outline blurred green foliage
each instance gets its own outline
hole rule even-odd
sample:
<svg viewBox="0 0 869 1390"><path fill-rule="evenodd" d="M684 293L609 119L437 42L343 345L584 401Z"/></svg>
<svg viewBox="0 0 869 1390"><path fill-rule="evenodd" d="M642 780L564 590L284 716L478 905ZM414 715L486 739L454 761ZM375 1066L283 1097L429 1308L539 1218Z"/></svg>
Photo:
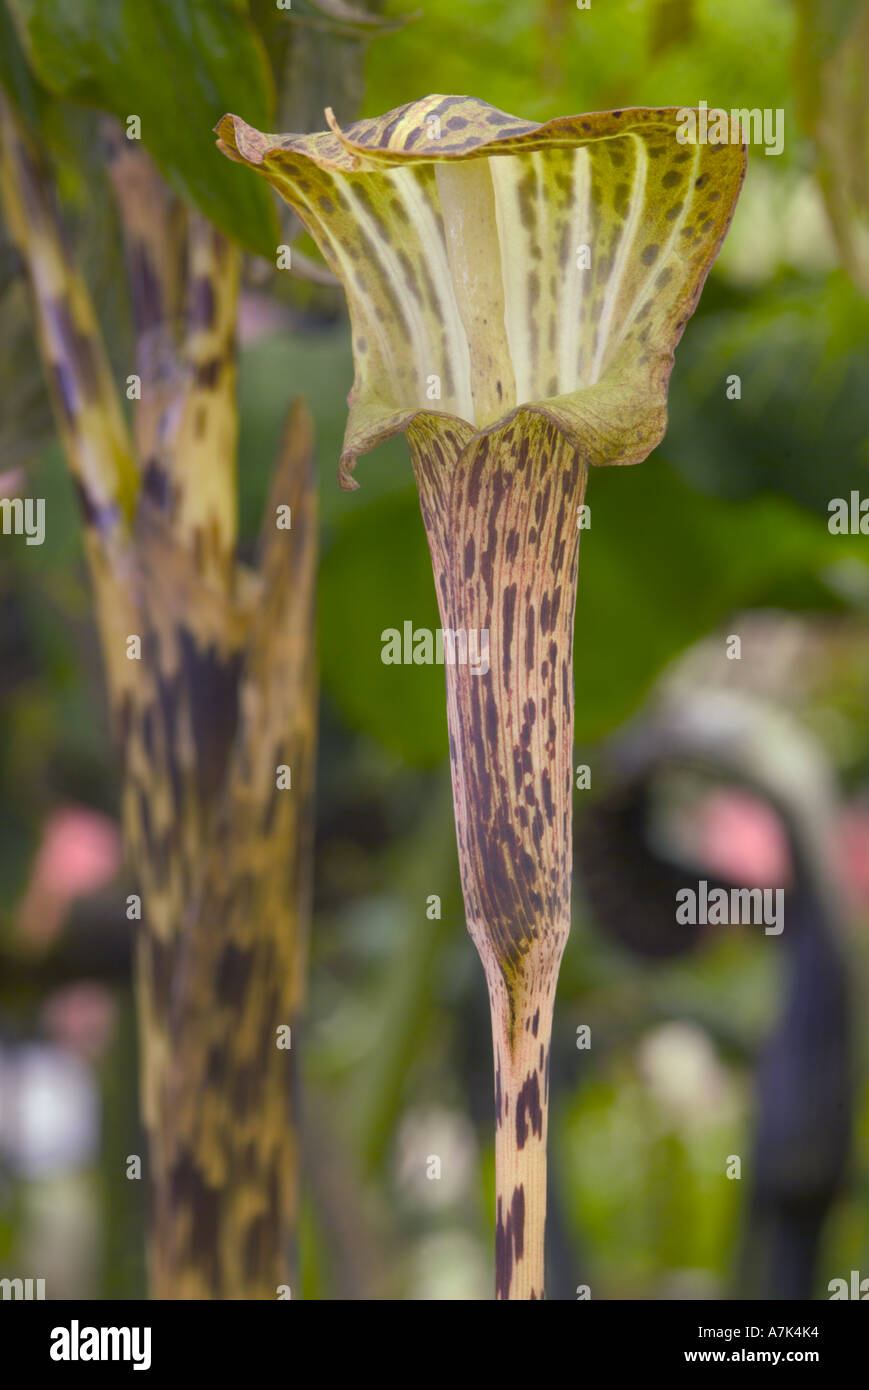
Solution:
<svg viewBox="0 0 869 1390"><path fill-rule="evenodd" d="M869 305L839 265L815 175L817 151L801 119L809 97L797 56L797 8L781 0L608 0L581 11L566 0L425 0L420 17L376 38L368 53L363 113L371 116L430 91L470 93L529 119L632 104L783 108L786 144L780 158L752 148L745 192L724 250L676 355L668 437L642 466L598 471L589 484L592 527L582 535L576 644L577 744L589 762L685 650L747 610L774 607L822 623L855 622L822 698L805 710L844 780L865 793L869 771L863 651L868 538L830 536L826 505L856 487L869 496ZM295 316L287 329L247 344L240 359L240 510L243 545L253 544L289 398L304 394L315 413L322 530L318 631L323 693L316 898L309 1015L303 1052L309 1099L309 1194L301 1230L306 1297L422 1296L426 1255L460 1296L488 1296L490 1055L482 974L463 930L449 811L442 669L382 664L383 629L439 624L430 567L406 446L394 439L358 465L359 493L340 493L335 477L352 374L347 327L332 296L282 280L274 295ZM558 1264L558 1298L591 1281L594 1297L721 1296L732 1274L744 1185L722 1180L722 1155L744 1151L750 1131L752 1056L777 1013L781 981L771 954L750 941L729 941L695 961L649 969L599 940L579 895L558 1001L552 1132L555 1199L569 1256ZM293 68L283 13L238 3L63 4L8 0L37 72L53 93L142 118L144 138L178 188L251 249L272 256L277 224L257 181L212 153L210 127L225 108L268 129L274 82ZM0 882L8 934L46 814L64 800L113 809L117 799L73 497L57 446L36 444L28 464L30 492L47 500L47 542L38 550L4 539L0 572ZM669 1109L642 1068L641 1042L667 1019L691 1023L708 1042L728 1104L711 1102L693 1122ZM855 1182L830 1223L820 1278L869 1265L869 1039L862 1037ZM457 1185L440 1198L413 1185L401 1163L431 1113L454 1118ZM104 186L88 202L84 152L66 170L76 229L114 226ZM130 335L104 284L97 302L110 321L110 352L119 380L129 371ZM834 46L857 10L848 3L817 5L817 49ZM866 1001L869 967L864 931L852 940L855 986ZM349 32L312 3L306 11L343 44ZM596 1029L592 1053L577 1053L571 1039L582 1021ZM137 1276L118 1264L117 1290L129 1297ZM442 895L443 918L426 918L427 895ZM741 377L741 399L726 398L730 375ZM16 401L0 381L6 423ZM323 94L340 113L344 89ZM69 122L71 141L92 128ZM299 119L315 119L306 93ZM854 583L838 582L845 561Z"/></svg>

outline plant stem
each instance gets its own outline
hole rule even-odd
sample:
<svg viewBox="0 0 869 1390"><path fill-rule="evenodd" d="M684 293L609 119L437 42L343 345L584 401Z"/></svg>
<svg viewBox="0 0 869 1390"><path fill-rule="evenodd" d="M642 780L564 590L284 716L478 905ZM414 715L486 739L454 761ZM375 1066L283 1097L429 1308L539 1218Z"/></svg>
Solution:
<svg viewBox="0 0 869 1390"><path fill-rule="evenodd" d="M148 455L136 457L84 278L77 269L40 151L0 94L0 198L29 280L39 341L53 395L58 428L79 494L120 762L122 810L127 857L136 874L142 919L135 950L143 1119L148 1138L150 1291L159 1299L273 1298L291 1274L298 1182L293 1036L302 1000L309 904L310 804L315 757L316 687L312 639L317 537L311 420L299 405L291 412L264 521L256 570L236 563L234 336L239 254L199 217L190 228L187 324L178 352L185 369L173 374L171 354L145 352L146 309L169 334L170 271L147 258L174 241L153 198L154 223L135 240L131 262L148 281L148 305L133 293L144 394L135 434ZM275 526L276 509L285 503L293 514L291 535ZM292 787L278 789L276 770L291 768ZM137 659L127 659L131 634L141 642ZM150 396L158 381L168 395Z"/></svg>
<svg viewBox="0 0 869 1390"><path fill-rule="evenodd" d="M587 472L584 461L542 414L521 410L504 429L470 439L454 421L419 416L408 430L444 629L456 634L457 661L446 663L448 720L457 838L468 928L480 954L489 987L495 1058L496 1132L496 1296L501 1299L542 1299L546 1182L547 1081L553 1005L558 970L570 923L573 705L572 647L578 556L577 509L582 502ZM474 661L486 649L489 662ZM463 661L461 633L468 643Z"/></svg>
<svg viewBox="0 0 869 1390"><path fill-rule="evenodd" d="M151 1280L154 1297L180 1299L271 1299L292 1276L299 1165L295 1054L307 945L312 782L315 753L315 687L312 645L316 533L311 424L306 410L292 411L263 521L255 599L234 664L222 669L208 647L207 609L184 591L185 572L172 570L170 550L149 577L147 622L155 634L153 684L158 692L176 685L181 714L208 742L219 776L202 759L187 797L188 815L179 818L159 779L180 762L184 747L168 741L156 767L144 763L140 727L149 710L134 709L126 756L125 826L151 915L139 941L137 969L142 1038L143 1109L149 1136L153 1201L150 1247ZM198 639L193 658L176 670L170 666L176 634L188 631ZM273 525L278 503L292 506L292 543ZM274 770L282 763L292 768L292 790L277 791ZM135 792L152 790L149 815L140 815ZM229 704L235 718L220 721L219 693ZM289 1047L278 1048L278 1029L290 1027ZM197 694L207 680L207 703Z"/></svg>
<svg viewBox="0 0 869 1390"><path fill-rule="evenodd" d="M495 1074L496 1244L496 1299L539 1300L545 1297L544 1272L544 1247L547 1183L547 1143L550 1051L554 997L558 962L550 974L522 992L520 1005L516 1012L499 970L489 980Z"/></svg>

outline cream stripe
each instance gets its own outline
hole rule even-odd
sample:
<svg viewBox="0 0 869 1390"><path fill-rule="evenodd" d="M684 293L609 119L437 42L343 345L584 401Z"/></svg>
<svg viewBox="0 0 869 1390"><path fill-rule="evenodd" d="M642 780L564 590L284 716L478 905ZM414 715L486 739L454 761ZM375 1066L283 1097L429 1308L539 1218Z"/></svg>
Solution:
<svg viewBox="0 0 869 1390"><path fill-rule="evenodd" d="M355 217L368 242L373 248L383 277L391 284L395 297L402 305L411 330L411 347L418 387L422 388L431 363L424 312L416 298L408 294L401 266L391 247L385 242L375 222L368 213L364 203L356 197L352 185L336 175L334 181L343 183L345 195L352 203ZM377 323L376 316L372 315L371 320ZM404 402L399 391L398 398ZM396 365L393 359L393 371Z"/></svg>
<svg viewBox="0 0 869 1390"><path fill-rule="evenodd" d="M404 207L420 241L429 274L437 291L445 317L442 325L446 333L446 347L455 384L455 412L470 423L474 420L471 387L471 366L467 337L459 313L444 240L432 204L422 192L411 169L396 169L391 176L394 191Z"/></svg>
<svg viewBox="0 0 869 1390"><path fill-rule="evenodd" d="M581 325L580 312L584 301L591 296L592 270L577 267L577 250L580 245L589 245L590 225L590 159L587 147L581 147L574 152L572 177L575 200L568 253L569 259L563 284L563 309L559 318L559 393L573 391L579 383L577 377Z"/></svg>
<svg viewBox="0 0 869 1390"><path fill-rule="evenodd" d="M609 277L598 324L598 342L593 361L590 382L594 383L599 379L619 291L631 251L642 216L645 198L648 163L648 157L644 141L631 133L636 152L636 159L629 212L619 242L616 260Z"/></svg>
<svg viewBox="0 0 869 1390"><path fill-rule="evenodd" d="M532 399L531 365L527 345L526 323L527 307L527 269L530 258L527 237L518 214L517 178L518 156L490 156L488 160L494 193L505 310L505 325L514 375L517 404ZM526 242L524 253L522 248L523 238Z"/></svg>

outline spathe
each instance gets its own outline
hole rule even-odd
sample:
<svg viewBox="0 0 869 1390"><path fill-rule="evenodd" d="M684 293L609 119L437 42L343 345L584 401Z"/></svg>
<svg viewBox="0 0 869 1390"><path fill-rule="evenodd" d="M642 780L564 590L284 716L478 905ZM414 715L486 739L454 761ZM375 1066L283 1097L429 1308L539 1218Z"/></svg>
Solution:
<svg viewBox="0 0 869 1390"><path fill-rule="evenodd" d="M508 115L474 98L431 96L370 120L308 136L263 134L230 115L217 126L222 150L265 176L298 213L345 287L351 314L356 375L340 465L346 487L357 456L409 425L418 413L454 416L463 423L462 438L511 423L518 408L546 416L594 464L639 462L658 443L666 428L666 396L674 350L728 227L745 169L744 145L684 145L677 140L679 108L641 108L561 118L538 125Z"/></svg>

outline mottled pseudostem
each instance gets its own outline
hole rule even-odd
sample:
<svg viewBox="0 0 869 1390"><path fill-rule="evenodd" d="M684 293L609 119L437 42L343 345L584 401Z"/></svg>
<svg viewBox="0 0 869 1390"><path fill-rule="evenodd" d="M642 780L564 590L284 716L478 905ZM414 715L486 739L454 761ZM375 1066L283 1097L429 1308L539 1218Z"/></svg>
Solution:
<svg viewBox="0 0 869 1390"><path fill-rule="evenodd" d="M131 711L126 775L127 825L154 909L139 944L140 1005L147 1027L143 1043L143 1101L150 1138L154 1209L151 1237L152 1284L156 1297L268 1299L289 1279L289 1253L295 1225L298 1163L294 1101L293 1052L277 1048L277 1028L295 1027L302 995L308 902L309 830L315 736L315 678L312 648L316 523L309 417L297 406L288 424L284 450L264 518L260 562L238 646L207 629L208 607L202 597L184 598L184 576L156 542L147 578L155 679L162 708L173 708L177 739L169 743L154 706ZM273 526L277 500L292 507L292 539ZM184 751L197 730L209 736L189 770L184 767ZM147 720L158 739L150 764L141 760ZM278 790L274 772L283 764L292 770L292 790ZM198 615L199 632L180 626L175 606ZM161 795L149 803L146 788L153 787L155 752L161 777ZM222 715L208 727L206 716L221 700ZM174 796L180 792L187 812L179 822ZM147 780L141 785L131 758Z"/></svg>
<svg viewBox="0 0 869 1390"><path fill-rule="evenodd" d="M458 847L468 926L485 968L491 1004L495 1070L496 1150L496 1296L501 1299L544 1298L543 1250L546 1203L546 1146L549 1057L555 986L570 923L573 703L572 653L579 538L577 510L583 499L587 469L575 450L548 420L522 412L510 425L466 444L440 420L420 416L407 430L431 553L444 632L488 633L490 671L476 675L470 663L447 663L447 706Z"/></svg>
<svg viewBox="0 0 869 1390"><path fill-rule="evenodd" d="M85 280L74 262L54 191L36 144L0 90L0 193L5 221L25 269L40 350L57 427L80 504L86 557L93 587L112 702L115 706L129 677L130 664L124 659L124 636L136 628L130 625L133 609L124 557L135 501L137 474L135 455Z"/></svg>
<svg viewBox="0 0 869 1390"><path fill-rule="evenodd" d="M136 370L141 382L141 397L132 420L138 456L143 462L143 485L154 501L164 492L172 430L185 380L179 359L179 338L186 285L185 260L188 215L181 201L172 192L140 141L128 140L121 124L106 117L101 123L102 150L118 210L124 246L131 317L135 332Z"/></svg>
<svg viewBox="0 0 869 1390"><path fill-rule="evenodd" d="M133 417L144 492L150 506L168 519L181 545L195 552L198 572L218 589L232 588L236 525L235 469L237 436L235 334L238 303L240 253L199 213L186 210L173 195L141 143L128 141L117 125L105 122L103 142L120 215L124 241L142 395Z"/></svg>
<svg viewBox="0 0 869 1390"><path fill-rule="evenodd" d="M144 395L135 435L144 459L133 450L85 281L78 270L38 148L0 96L0 185L6 218L25 267L59 430L79 497L122 772L121 799L126 848L144 906L136 953L143 1110L149 1142L151 1291L162 1299L274 1298L277 1286L290 1281L298 1170L291 1053L277 1048L277 1028L294 1025L301 997L307 916L310 806L315 738L315 671L312 646L316 524L310 417L300 404L290 413L255 570L236 562L234 345L238 253L198 218L178 249L187 256L186 319L174 345L171 320L177 290L161 249L176 242L163 220L171 214L167 202L152 203L153 225L125 228ZM152 168L129 162L115 173L122 218L135 220L137 197L157 176ZM292 531L276 529L278 504L292 509ZM128 636L141 638L141 660L127 660ZM275 785L279 765L291 768L292 790ZM142 335L157 329L159 353L148 353Z"/></svg>

